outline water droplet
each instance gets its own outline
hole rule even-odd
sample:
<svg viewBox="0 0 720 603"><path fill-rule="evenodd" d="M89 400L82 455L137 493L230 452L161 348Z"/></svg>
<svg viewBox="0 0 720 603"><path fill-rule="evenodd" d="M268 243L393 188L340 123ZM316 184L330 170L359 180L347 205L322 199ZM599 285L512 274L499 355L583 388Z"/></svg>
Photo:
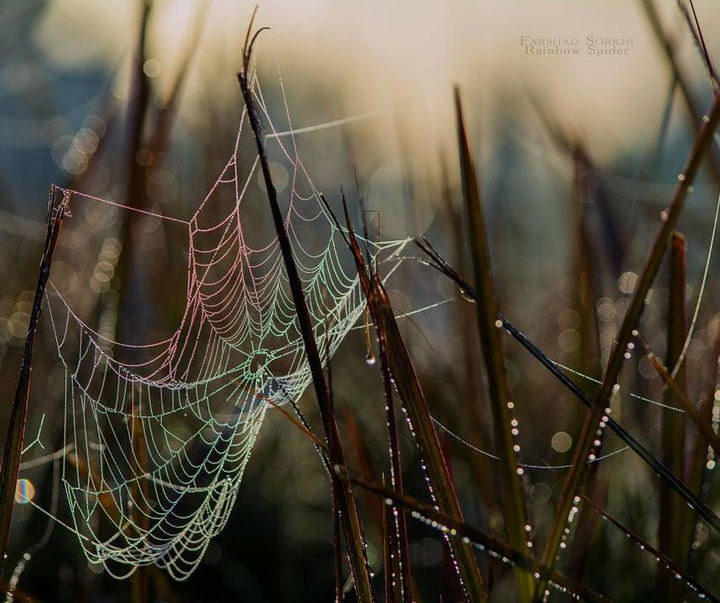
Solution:
<svg viewBox="0 0 720 603"><path fill-rule="evenodd" d="M669 214L667 210L663 210L660 214L660 218L662 222L667 222L669 217Z"/></svg>
<svg viewBox="0 0 720 603"><path fill-rule="evenodd" d="M368 366L372 366L375 365L377 360L375 356L372 352L368 352L367 357L366 355L365 361Z"/></svg>

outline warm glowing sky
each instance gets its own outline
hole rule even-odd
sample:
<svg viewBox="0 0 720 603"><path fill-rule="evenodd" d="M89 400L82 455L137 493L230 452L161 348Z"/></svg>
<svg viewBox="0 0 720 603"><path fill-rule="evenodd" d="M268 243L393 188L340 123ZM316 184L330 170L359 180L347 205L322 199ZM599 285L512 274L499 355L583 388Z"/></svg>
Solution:
<svg viewBox="0 0 720 603"><path fill-rule="evenodd" d="M457 82L480 104L493 105L499 98L520 97L531 90L567 125L602 147L627 146L627 133L658 123L669 84L669 71L647 24L639 2L600 0L449 1L423 0L389 2L377 0L351 2L275 0L261 4L257 24L271 26L274 32L263 40L263 51L272 56L273 46L284 71L307 69L317 81L326 77L339 92L344 91L344 110L362 112L409 97L446 107L452 82ZM67 66L99 61L116 64L135 36L139 2L101 2L90 0L56 0L38 33L38 40L54 60ZM230 89L252 3L229 0L207 1L208 18L190 80L204 83L216 73L218 90ZM162 65L159 81L171 74L190 31L190 19L201 3L187 0L158 0L152 28L152 52ZM522 35L533 38L566 37L579 39L580 55L568 57L526 55L520 41ZM701 79L703 71L671 0L661 2L668 29L681 32L684 64ZM586 54L586 36L612 36L633 39L627 55L599 58ZM707 0L696 2L712 50L720 51L720 40L711 27L720 17L720 4ZM186 102L192 105L193 89L190 85Z"/></svg>

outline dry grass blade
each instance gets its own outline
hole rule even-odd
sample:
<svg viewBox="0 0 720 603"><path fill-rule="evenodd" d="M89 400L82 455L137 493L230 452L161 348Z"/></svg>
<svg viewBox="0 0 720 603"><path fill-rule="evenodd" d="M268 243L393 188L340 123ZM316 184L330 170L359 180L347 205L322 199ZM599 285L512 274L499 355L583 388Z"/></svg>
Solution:
<svg viewBox="0 0 720 603"><path fill-rule="evenodd" d="M331 465L346 464L332 408L331 396L325 378L318 346L313 333L312 322L303 291L302 285L278 203L276 190L271 176L269 163L263 141L262 127L248 79L248 75L253 43L262 29L249 38L253 25L251 20L243 53L243 69L237 74L248 117L254 136L273 220L286 272L316 394L326 438ZM332 491L335 506L340 517L353 582L359 601L366 602L375 601L365 549L364 540L355 502L349 483L341 480L331 471Z"/></svg>
<svg viewBox="0 0 720 603"><path fill-rule="evenodd" d="M398 601L413 600L413 586L410 565L409 547L405 517L392 506L386 514L389 529L394 531L392 539L388 541L388 548L392 555L393 573L392 589L393 595ZM393 395L393 383L388 354L388 344L383 333L378 333L379 353L380 357L386 407L391 468L391 484L394 490L403 493L403 486L402 467L400 453L400 444Z"/></svg>
<svg viewBox="0 0 720 603"><path fill-rule="evenodd" d="M574 451L573 464L567 475L557 504L555 518L543 555L543 565L554 567L560 543L573 502L582 482L586 468L586 462L597 437L596 433L602 417L607 415L606 410L624 362L624 356L645 305L647 294L659 268L663 256L677 223L690 187L694 181L702 161L711 143L720 118L720 98L716 98L710 112L702 121L687 163L681 175L670 205L661 215L661 224L644 267L638 279L629 305L616 338L616 342L609 359L602 383L595 397ZM536 599L542 599L545 588L541 580L536 591Z"/></svg>
<svg viewBox="0 0 720 603"><path fill-rule="evenodd" d="M431 491L440 510L462 522L462 511L438 437L431 419L426 400L397 324L390 300L379 276L369 271L354 233L346 205L345 214L348 227L348 244L353 254L361 283L379 339L385 340L387 347L387 362L397 391L401 399L427 471ZM487 596L474 551L465 543L451 538L449 544L466 597L472 603L487 601Z"/></svg>
<svg viewBox="0 0 720 603"><path fill-rule="evenodd" d="M52 185L49 192L47 221L44 248L40 264L38 280L31 312L16 392L11 409L0 474L0 576L1 578L6 559L12 513L15 497L19 466L25 431L29 399L29 391L35 336L41 312L45 288L49 277L55 249L67 207L67 194L58 195L59 189Z"/></svg>
<svg viewBox="0 0 720 603"><path fill-rule="evenodd" d="M537 560L516 550L508 544L489 535L463 521L407 495L401 494L381 485L351 474L342 468L338 468L342 477L384 498L386 503L391 501L406 509L414 518L427 523L447 535L451 541L462 539L465 544L473 543L482 551L488 551L492 555L520 567L525 571L531 573L543 573L544 569L540 565ZM572 580L560 572L554 571L547 574L550 581L576 598L598 603L609 601L606 597Z"/></svg>
<svg viewBox="0 0 720 603"><path fill-rule="evenodd" d="M511 424L513 420L499 331L496 316L497 312L485 221L479 187L466 133L459 90L455 88L455 97L462 184L467 209L470 246L475 275L476 290L482 302L475 304L482 350L486 367L495 438L495 447L500 460L500 480L502 492L505 523L511 547L525 555L529 555L527 525L527 514L523 498L521 477L522 473L514 447L516 443ZM534 583L532 576L518 568L515 573L520 601L530 601Z"/></svg>
<svg viewBox="0 0 720 603"><path fill-rule="evenodd" d="M684 236L676 232L672 234L669 290L668 328L666 366L675 366L681 355L686 334L685 291L685 274L686 246ZM682 526L686 518L686 507L680 499L674 496L669 485L662 480L659 485L660 520L658 526L658 537L661 551L673 559L683 559L684 543L677 535L684 532ZM684 414L665 411L662 418L663 463L681 479L684 474L684 462L686 418ZM658 574L658 583L657 592L663 600L670 602L682 599L682 585L670 579L667 572L660 570ZM681 393L679 397L672 387L666 390L664 404L675 407L683 403L678 397L687 400L685 365L683 363L674 379L669 379ZM660 367L655 367L663 378L672 376L663 374ZM656 358L651 354L651 361Z"/></svg>

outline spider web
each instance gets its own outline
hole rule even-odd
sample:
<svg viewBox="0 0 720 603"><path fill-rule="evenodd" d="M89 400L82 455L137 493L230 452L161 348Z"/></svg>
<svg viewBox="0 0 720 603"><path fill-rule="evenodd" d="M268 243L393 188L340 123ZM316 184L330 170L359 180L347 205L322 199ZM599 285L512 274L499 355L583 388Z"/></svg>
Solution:
<svg viewBox="0 0 720 603"><path fill-rule="evenodd" d="M153 564L165 568L178 581L193 573L211 539L223 529L233 507L245 469L268 408L296 401L312 380L277 238L260 238L250 205L270 211L252 187L260 169L253 144L247 157L241 139L250 130L245 110L240 121L233 152L208 194L189 220L138 210L76 191L66 191L73 212L85 204L98 204L113 212L137 212L146 225L175 225L186 230L188 255L186 303L181 320L170 337L149 343L118 342L82 314L63 290L63 279L50 279L46 303L64 376L64 415L61 484L71 517L69 528L76 534L88 560L117 577L127 577L139 566ZM328 361L364 310L364 299L353 263L342 236L298 156L294 136L277 135L256 78L252 78L254 94L272 133L265 139L270 153L287 171L288 185L281 194L287 230L319 347ZM407 241L365 242L374 262L385 262L388 277L402 259L398 255Z"/></svg>

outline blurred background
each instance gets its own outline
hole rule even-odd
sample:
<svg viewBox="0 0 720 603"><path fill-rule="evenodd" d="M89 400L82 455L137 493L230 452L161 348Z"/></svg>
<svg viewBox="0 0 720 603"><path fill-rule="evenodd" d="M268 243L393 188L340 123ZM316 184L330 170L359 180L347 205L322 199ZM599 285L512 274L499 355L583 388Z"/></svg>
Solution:
<svg viewBox="0 0 720 603"><path fill-rule="evenodd" d="M345 2L263 2L255 24L272 28L258 40L256 55L267 109L279 130L296 129L297 151L316 186L338 207L341 186L353 200L361 193L385 240L425 234L463 274L468 274L451 89L460 86L488 216L494 274L501 310L553 359L597 379L636 277L690 148L696 125L713 98L703 61L678 3L613 1ZM253 3L226 0L105 3L87 0L0 0L0 389L2 435L16 383L43 242L46 201L51 183L184 220L196 210L230 157L243 104L236 76ZM326 475L310 441L277 413L268 413L227 528L211 544L200 567L185 585L165 583L164 599L180 601L329 601L333 586L331 503ZM406 262L387 284L397 312L423 310L400 322L434 416L466 443L441 430L469 522L502 535L502 510L493 499L492 462L466 444L492 452L491 426L471 305L442 277L418 263ZM28 505L18 504L14 515L9 574L27 550L34 551L18 582L24 593L45 601L128 601L130 588L84 560L74 535ZM506 340L508 374L521 426L522 460L528 464L557 466L568 463L584 412L520 347ZM53 277L69 285L80 304L117 305L122 212L98 212L89 207L67 223ZM388 471L381 381L377 367L367 367L364 331L352 331L333 361L333 385L344 434L359 426L362 437L347 435L351 465L370 457L378 474ZM125 283L143 280L145 296L126 319L147 329L137 340L170 330L183 307L187 261L185 233L169 227L160 234L135 229L128 239L148 258ZM580 565L589 584L621 600L640 600L651 592L656 566L620 535L605 526L594 534ZM608 508L649 541L656 537L658 516L654 477L627 451L597 464ZM26 442L41 434L48 454L63 425L63 375L50 328L44 322L38 334ZM717 147L699 177L680 224L688 244L688 315L694 310L712 231L718 184ZM718 275L712 268L688 352L689 391L694 400L715 387ZM427 602L446 594L442 540L431 529L410 523L411 556ZM627 396L615 401L614 416L661 458L661 407ZM538 535L548 526L563 469L528 469L526 487ZM21 474L36 503L68 521L53 462ZM643 331L651 347L662 356L666 347L667 271L663 268L644 318ZM625 370L623 386L649 399L662 400L661 383L639 351ZM710 57L720 61L719 4L706 0L694 3ZM698 575L717 590L720 561L714 535L698 531ZM426 499L413 446L405 439L409 490ZM377 526L367 519L371 562L381 565ZM503 601L506 572L490 567L496 600ZM310 392L299 402L313 425L320 425ZM368 518L373 503L359 495L361 511ZM622 447L610 436L607 451ZM577 379L591 393L592 381Z"/></svg>

